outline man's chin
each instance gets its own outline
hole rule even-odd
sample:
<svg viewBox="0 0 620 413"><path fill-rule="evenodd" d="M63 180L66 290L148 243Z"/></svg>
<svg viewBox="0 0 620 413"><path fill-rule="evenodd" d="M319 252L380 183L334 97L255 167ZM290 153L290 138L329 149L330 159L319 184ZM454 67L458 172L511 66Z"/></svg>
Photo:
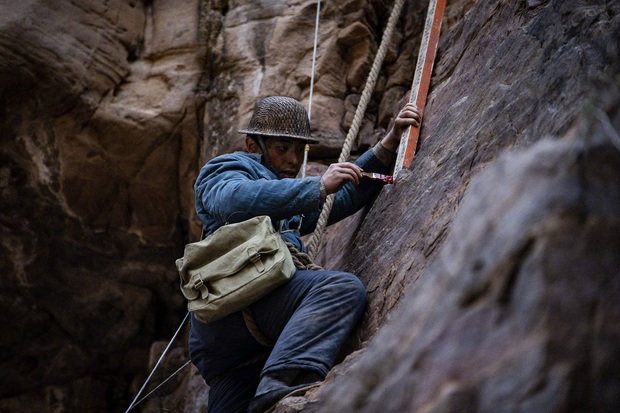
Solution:
<svg viewBox="0 0 620 413"><path fill-rule="evenodd" d="M296 178L297 174L290 173L285 172L281 172L280 175L283 178Z"/></svg>

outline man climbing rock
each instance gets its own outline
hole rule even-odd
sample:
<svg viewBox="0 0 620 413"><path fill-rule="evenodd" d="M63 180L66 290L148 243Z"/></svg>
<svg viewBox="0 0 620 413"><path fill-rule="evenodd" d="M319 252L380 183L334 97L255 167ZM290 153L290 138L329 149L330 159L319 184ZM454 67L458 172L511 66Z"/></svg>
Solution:
<svg viewBox="0 0 620 413"><path fill-rule="evenodd" d="M243 310L209 323L203 323L192 315L189 343L190 358L210 387L209 413L264 412L288 394L305 389L311 384L322 381L332 367L345 339L357 325L366 305L366 289L354 274L337 271L326 271L310 263L298 268L293 278ZM207 236L226 223L239 222L260 215L268 215L281 231L282 238L293 245L303 255L305 248L299 236L313 232L327 194L336 194L328 224L334 223L354 213L367 204L380 189L383 184L363 176L362 171L388 173L404 130L409 125L419 126L421 116L415 105L409 103L399 112L386 136L354 163L333 163L321 177L296 178L302 165L305 145L319 143L310 134L308 115L301 103L289 97L273 96L260 100L245 132L247 153L239 152L216 157L203 166L195 184L197 212Z"/></svg>

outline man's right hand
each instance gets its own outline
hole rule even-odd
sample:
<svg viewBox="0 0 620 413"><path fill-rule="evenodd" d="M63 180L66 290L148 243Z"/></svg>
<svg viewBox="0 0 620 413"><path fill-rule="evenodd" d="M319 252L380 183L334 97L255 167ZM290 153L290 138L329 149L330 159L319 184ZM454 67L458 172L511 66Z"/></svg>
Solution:
<svg viewBox="0 0 620 413"><path fill-rule="evenodd" d="M331 194L336 192L349 182L353 182L356 186L362 177L362 169L358 166L349 162L345 162L343 163L339 163L331 164L321 178L325 187L327 194Z"/></svg>

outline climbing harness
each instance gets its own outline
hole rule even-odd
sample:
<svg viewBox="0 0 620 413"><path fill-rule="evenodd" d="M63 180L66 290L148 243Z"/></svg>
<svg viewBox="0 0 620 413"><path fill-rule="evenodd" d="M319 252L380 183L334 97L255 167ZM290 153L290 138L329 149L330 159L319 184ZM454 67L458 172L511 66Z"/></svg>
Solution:
<svg viewBox="0 0 620 413"><path fill-rule="evenodd" d="M373 91L384 59L387 52L388 46L404 3L404 0L397 0L393 8L390 16L378 51L376 55L368 78L354 116L352 123L345 140L338 162L344 162L348 161L352 144L358 133L364 113ZM308 253L312 259L314 258L320 244L335 197L334 193L327 196L327 197L318 220L317 225L308 245Z"/></svg>

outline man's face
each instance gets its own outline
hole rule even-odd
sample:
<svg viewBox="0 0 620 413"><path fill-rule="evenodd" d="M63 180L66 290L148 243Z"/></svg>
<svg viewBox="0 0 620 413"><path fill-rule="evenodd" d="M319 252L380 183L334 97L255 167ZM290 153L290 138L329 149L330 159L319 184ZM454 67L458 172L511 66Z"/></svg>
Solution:
<svg viewBox="0 0 620 413"><path fill-rule="evenodd" d="M303 163L305 143L301 140L295 139L275 137L265 137L264 140L270 164L278 173L283 178L296 178Z"/></svg>

